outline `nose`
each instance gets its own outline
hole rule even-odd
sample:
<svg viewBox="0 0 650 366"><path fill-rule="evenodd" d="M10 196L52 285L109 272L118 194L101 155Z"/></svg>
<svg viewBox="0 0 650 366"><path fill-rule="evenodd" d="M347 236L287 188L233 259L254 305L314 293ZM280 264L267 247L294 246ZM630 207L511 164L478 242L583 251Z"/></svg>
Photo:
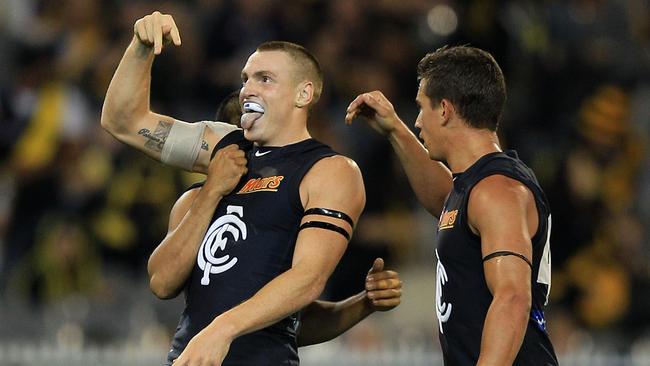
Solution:
<svg viewBox="0 0 650 366"><path fill-rule="evenodd" d="M422 117L422 112L419 112L415 122L415 127L419 129L423 128L422 127L421 121Z"/></svg>
<svg viewBox="0 0 650 366"><path fill-rule="evenodd" d="M242 86L240 90L240 100L243 100L249 97L257 95L256 94L256 89L254 88L254 84L250 79L242 83Z"/></svg>

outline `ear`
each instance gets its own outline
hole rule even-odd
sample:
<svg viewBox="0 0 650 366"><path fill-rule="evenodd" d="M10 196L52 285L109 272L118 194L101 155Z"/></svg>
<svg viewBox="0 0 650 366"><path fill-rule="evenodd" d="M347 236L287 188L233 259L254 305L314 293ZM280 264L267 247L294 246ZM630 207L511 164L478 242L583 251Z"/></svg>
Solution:
<svg viewBox="0 0 650 366"><path fill-rule="evenodd" d="M304 81L299 83L296 90L295 105L298 108L303 108L307 106L312 102L314 93L314 84L310 81Z"/></svg>
<svg viewBox="0 0 650 366"><path fill-rule="evenodd" d="M443 126L447 124L451 120L455 117L455 113L456 114L454 105L447 99L443 98L440 102L440 107L438 113L440 113L440 116L443 122L442 123Z"/></svg>

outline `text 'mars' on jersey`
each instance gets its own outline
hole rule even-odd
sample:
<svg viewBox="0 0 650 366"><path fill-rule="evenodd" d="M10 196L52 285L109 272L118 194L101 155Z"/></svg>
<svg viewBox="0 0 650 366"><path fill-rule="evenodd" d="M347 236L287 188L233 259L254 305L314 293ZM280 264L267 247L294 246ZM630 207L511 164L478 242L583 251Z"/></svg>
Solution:
<svg viewBox="0 0 650 366"><path fill-rule="evenodd" d="M304 212L299 194L299 186L305 174L320 159L338 154L330 148L312 139L281 147L257 147L244 139L241 129L224 136L214 150L236 143L246 153L248 171L232 192L220 201L197 255L197 260L185 288L186 307L181 317L168 358L168 363L180 354L192 337L208 325L215 317L247 300L274 278L291 268L294 249L300 222ZM296 334L299 321L299 314L294 314L269 327L240 337L233 341L223 365L298 365Z"/></svg>
<svg viewBox="0 0 650 366"><path fill-rule="evenodd" d="M497 174L506 176L521 182L533 193L539 217L539 228L532 240L533 249L531 286L532 290L532 306L525 337L514 365L557 365L557 360L545 326L544 310L550 286L550 250L549 246L550 224L550 210L547 200L532 171L519 159L514 151L498 152L485 155L463 173L455 174L452 191L446 201L438 225L436 308L439 323L440 340L446 366L476 365L479 355L483 325L492 297L484 277L480 237L471 232L467 222L467 204L471 190L483 178Z"/></svg>

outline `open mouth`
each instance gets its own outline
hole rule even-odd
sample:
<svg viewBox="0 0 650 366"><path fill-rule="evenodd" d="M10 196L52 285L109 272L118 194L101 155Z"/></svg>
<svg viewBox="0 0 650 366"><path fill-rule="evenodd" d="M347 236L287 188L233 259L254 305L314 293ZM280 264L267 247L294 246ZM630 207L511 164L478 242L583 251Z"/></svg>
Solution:
<svg viewBox="0 0 650 366"><path fill-rule="evenodd" d="M240 120L241 127L244 129L250 129L253 125L265 112L264 108L261 104L254 102L245 102L242 109L243 113Z"/></svg>

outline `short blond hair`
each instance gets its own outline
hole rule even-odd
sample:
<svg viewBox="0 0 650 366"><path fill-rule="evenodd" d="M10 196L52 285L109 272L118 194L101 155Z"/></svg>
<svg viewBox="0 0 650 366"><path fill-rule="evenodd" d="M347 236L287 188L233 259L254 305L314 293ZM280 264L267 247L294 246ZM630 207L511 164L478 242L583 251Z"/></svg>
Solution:
<svg viewBox="0 0 650 366"><path fill-rule="evenodd" d="M306 80L311 81L314 86L314 92L312 101L310 107L319 101L323 88L323 73L319 62L315 56L304 47L294 43L283 41L271 41L260 44L257 48L257 52L270 51L281 51L287 53L295 63L299 74L295 76L301 81Z"/></svg>

